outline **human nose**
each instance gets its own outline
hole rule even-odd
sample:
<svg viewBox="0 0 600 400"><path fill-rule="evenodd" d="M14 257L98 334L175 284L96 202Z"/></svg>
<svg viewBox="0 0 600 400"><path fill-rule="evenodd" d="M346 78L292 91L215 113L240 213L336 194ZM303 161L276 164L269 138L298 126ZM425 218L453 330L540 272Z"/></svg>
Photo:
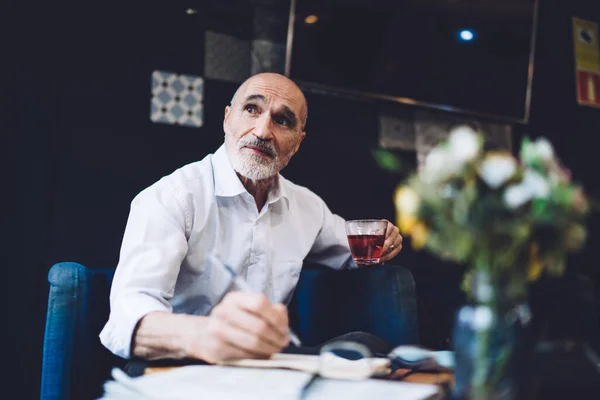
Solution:
<svg viewBox="0 0 600 400"><path fill-rule="evenodd" d="M256 124L253 131L254 135L259 138L264 140L268 140L272 137L272 133L271 118L269 113L264 113L256 120Z"/></svg>

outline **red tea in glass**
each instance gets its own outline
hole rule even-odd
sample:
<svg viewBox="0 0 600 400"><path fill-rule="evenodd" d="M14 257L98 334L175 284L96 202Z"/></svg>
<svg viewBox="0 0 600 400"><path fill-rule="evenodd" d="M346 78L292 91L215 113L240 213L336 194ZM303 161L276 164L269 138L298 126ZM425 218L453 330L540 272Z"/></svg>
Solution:
<svg viewBox="0 0 600 400"><path fill-rule="evenodd" d="M387 225L387 221L377 220L353 220L346 222L346 230L350 249L355 263L359 265L364 265L379 264L385 240L385 236Z"/></svg>
<svg viewBox="0 0 600 400"><path fill-rule="evenodd" d="M351 251L354 259L357 264L369 264L378 263L382 254L385 237L384 235L348 235L348 239Z"/></svg>

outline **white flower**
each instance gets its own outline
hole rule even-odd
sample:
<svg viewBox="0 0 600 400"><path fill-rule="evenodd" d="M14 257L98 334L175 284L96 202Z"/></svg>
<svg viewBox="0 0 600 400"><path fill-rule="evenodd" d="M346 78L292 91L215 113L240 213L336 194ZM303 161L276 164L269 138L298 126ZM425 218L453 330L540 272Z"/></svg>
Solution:
<svg viewBox="0 0 600 400"><path fill-rule="evenodd" d="M537 154L542 160L547 161L551 160L554 156L554 152L553 148L551 144L548 140L544 138L539 138L535 143L535 150Z"/></svg>
<svg viewBox="0 0 600 400"><path fill-rule="evenodd" d="M523 143L520 154L522 161L526 164L531 164L543 162L546 163L551 162L554 158L554 150L551 144L546 138L540 138L533 142L527 141Z"/></svg>
<svg viewBox="0 0 600 400"><path fill-rule="evenodd" d="M449 177L458 172L459 166L449 155L446 149L439 146L434 148L427 154L422 171L422 177L425 182L430 183L434 183L439 182Z"/></svg>
<svg viewBox="0 0 600 400"><path fill-rule="evenodd" d="M479 169L479 174L481 177L491 188L496 189L506 182L516 174L517 164L516 160L508 153L494 153L486 156Z"/></svg>
<svg viewBox="0 0 600 400"><path fill-rule="evenodd" d="M542 175L535 171L531 169L526 169L524 175L522 184L530 190L533 197L538 198L545 198L549 196L550 190L550 186L546 179Z"/></svg>
<svg viewBox="0 0 600 400"><path fill-rule="evenodd" d="M546 198L550 193L550 185L542 175L535 171L530 169L525 169L523 181L517 185L512 185L507 188L504 194L504 201L509 208L514 209L519 207L534 198Z"/></svg>
<svg viewBox="0 0 600 400"><path fill-rule="evenodd" d="M439 147L435 147L428 153L425 159L425 170L428 170L432 172L438 172L444 169L444 165L447 158L444 150Z"/></svg>
<svg viewBox="0 0 600 400"><path fill-rule="evenodd" d="M450 133L448 142L449 150L453 158L460 163L464 163L473 160L479 153L481 149L481 144L477 134L473 129L467 126L460 126L453 129Z"/></svg>
<svg viewBox="0 0 600 400"><path fill-rule="evenodd" d="M515 209L526 203L533 198L533 194L528 188L521 184L517 185L512 185L508 187L504 193L503 198L506 205L511 209Z"/></svg>

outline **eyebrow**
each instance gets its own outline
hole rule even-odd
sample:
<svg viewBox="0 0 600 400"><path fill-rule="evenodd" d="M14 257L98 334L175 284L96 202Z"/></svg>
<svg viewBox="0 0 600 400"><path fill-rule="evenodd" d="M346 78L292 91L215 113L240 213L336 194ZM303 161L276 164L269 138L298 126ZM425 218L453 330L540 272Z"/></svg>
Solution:
<svg viewBox="0 0 600 400"><path fill-rule="evenodd" d="M297 122L297 118L295 113L287 106L284 105L282 106L283 110L283 115L290 120L292 126L296 126ZM264 102L266 97L260 94L252 94L248 96L247 96L245 100L245 103L252 101L256 101L256 100Z"/></svg>
<svg viewBox="0 0 600 400"><path fill-rule="evenodd" d="M263 95L257 94L253 94L246 97L245 102L247 102L255 100L265 101L265 97Z"/></svg>

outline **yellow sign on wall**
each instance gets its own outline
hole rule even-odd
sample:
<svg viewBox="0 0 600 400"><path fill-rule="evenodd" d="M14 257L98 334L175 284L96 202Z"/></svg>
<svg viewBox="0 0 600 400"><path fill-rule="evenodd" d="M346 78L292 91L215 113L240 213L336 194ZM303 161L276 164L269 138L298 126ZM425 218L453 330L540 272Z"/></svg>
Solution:
<svg viewBox="0 0 600 400"><path fill-rule="evenodd" d="M597 107L600 107L600 48L598 34L599 31L597 23L573 17L573 31L577 88L577 99L579 104Z"/></svg>
<svg viewBox="0 0 600 400"><path fill-rule="evenodd" d="M573 18L574 40L576 67L588 70L593 70L600 71L600 48L598 42L598 25L597 23L576 18Z"/></svg>

